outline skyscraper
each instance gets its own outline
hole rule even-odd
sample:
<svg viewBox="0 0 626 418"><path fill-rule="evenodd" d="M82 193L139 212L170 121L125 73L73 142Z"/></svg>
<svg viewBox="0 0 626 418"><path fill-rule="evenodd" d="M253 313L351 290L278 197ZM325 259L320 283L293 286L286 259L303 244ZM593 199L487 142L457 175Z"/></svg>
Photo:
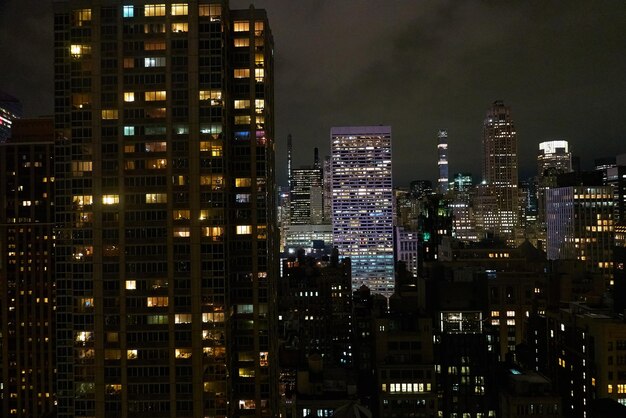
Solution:
<svg viewBox="0 0 626 418"><path fill-rule="evenodd" d="M0 91L0 142L5 142L11 135L11 127L15 119L22 117L22 106L18 99L6 93Z"/></svg>
<svg viewBox="0 0 626 418"><path fill-rule="evenodd" d="M23 119L14 121L11 138L0 145L0 198L2 202L0 216L0 375L3 383L0 387L0 415L4 417L22 417L45 416L55 410L55 320L54 245L53 241L54 229L53 209L54 205L54 132L52 119Z"/></svg>
<svg viewBox="0 0 626 418"><path fill-rule="evenodd" d="M484 220L478 222L479 226L484 234L492 235L507 241L510 245L514 244L514 236L515 228L518 224L520 207L519 202L518 181L517 136L509 107L504 105L503 101L495 101L492 106L487 112L483 127L483 186L478 189L480 205L473 205L478 209L476 218Z"/></svg>
<svg viewBox="0 0 626 418"><path fill-rule="evenodd" d="M320 166L316 147L315 152L316 159L313 166L305 166L291 170L290 189L290 224L294 225L313 224L321 224L323 219L323 174Z"/></svg>
<svg viewBox="0 0 626 418"><path fill-rule="evenodd" d="M539 152L537 158L537 218L542 225L545 225L546 201L546 191L551 188L556 187L556 181L557 175L570 172L572 171L572 163L571 154L569 150L568 142L563 140L541 142L539 145Z"/></svg>
<svg viewBox="0 0 626 418"><path fill-rule="evenodd" d="M439 192L443 194L447 193L449 185L448 172L448 135L446 130L440 130L438 133L438 166L439 170L438 187Z"/></svg>
<svg viewBox="0 0 626 418"><path fill-rule="evenodd" d="M271 416L275 408L275 343L270 338L274 325L276 258L273 103L273 41L265 11L253 8L229 11L228 1L204 0L152 3L66 0L55 3L55 80L56 128L65 136L56 146L58 341L58 416L93 416L210 417Z"/></svg>
<svg viewBox="0 0 626 418"><path fill-rule="evenodd" d="M352 286L354 291L364 284L375 293L380 293L388 297L393 293L394 285L392 169L391 156L391 126L361 126L359 127L335 127L331 129L331 150L333 241L342 257L350 257L352 264Z"/></svg>

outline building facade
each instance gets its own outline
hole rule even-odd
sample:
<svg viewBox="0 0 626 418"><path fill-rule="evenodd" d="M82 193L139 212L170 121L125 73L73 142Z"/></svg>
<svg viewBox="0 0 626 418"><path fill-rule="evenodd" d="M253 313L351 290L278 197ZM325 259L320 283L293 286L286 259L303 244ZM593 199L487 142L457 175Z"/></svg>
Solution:
<svg viewBox="0 0 626 418"><path fill-rule="evenodd" d="M335 127L331 129L331 150L333 241L342 256L351 258L352 266L352 286L354 291L364 284L375 293L380 293L388 297L393 293L394 283L392 164L391 141L391 126L362 126L360 127Z"/></svg>
<svg viewBox="0 0 626 418"><path fill-rule="evenodd" d="M227 1L201 0L161 3L68 0L55 3L55 122L63 137L56 145L56 185L58 328L58 416L182 417L271 416L276 412L275 371L274 322L276 258L273 103L273 43L266 12L256 9L230 10Z"/></svg>
<svg viewBox="0 0 626 418"><path fill-rule="evenodd" d="M26 417L51 415L55 408L55 327L54 242L54 132L52 119L22 119L13 122L12 137L0 145L0 195L3 209L0 213L0 363L0 373L3 382L0 386L1 416L6 417Z"/></svg>
<svg viewBox="0 0 626 418"><path fill-rule="evenodd" d="M449 187L448 162L448 134L446 130L440 130L438 133L438 168L439 172L438 185L438 189L440 193L445 194L447 193Z"/></svg>

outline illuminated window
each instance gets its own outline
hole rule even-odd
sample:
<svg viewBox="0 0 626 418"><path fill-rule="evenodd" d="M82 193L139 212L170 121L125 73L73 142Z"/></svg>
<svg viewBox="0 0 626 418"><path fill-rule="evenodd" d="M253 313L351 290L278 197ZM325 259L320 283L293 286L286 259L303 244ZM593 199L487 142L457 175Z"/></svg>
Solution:
<svg viewBox="0 0 626 418"><path fill-rule="evenodd" d="M78 44L72 44L70 47L70 52L72 57L75 58L81 58L83 55L87 55L91 54L91 47L90 45Z"/></svg>
<svg viewBox="0 0 626 418"><path fill-rule="evenodd" d="M124 58L123 61L123 67L126 68L134 68L134 58Z"/></svg>
<svg viewBox="0 0 626 418"><path fill-rule="evenodd" d="M73 196L73 202L76 206L80 207L93 204L93 199L91 195L77 195Z"/></svg>
<svg viewBox="0 0 626 418"><path fill-rule="evenodd" d="M166 12L165 4L148 4L144 6L144 15L148 17L157 16L165 16Z"/></svg>
<svg viewBox="0 0 626 418"><path fill-rule="evenodd" d="M152 325L164 325L168 324L168 316L166 315L150 315L146 316L147 324Z"/></svg>
<svg viewBox="0 0 626 418"><path fill-rule="evenodd" d="M134 280L126 280L125 285L126 290L136 290L136 281Z"/></svg>
<svg viewBox="0 0 626 418"><path fill-rule="evenodd" d="M237 47L249 47L250 43L249 38L245 37L247 38L235 38L234 41L234 46Z"/></svg>
<svg viewBox="0 0 626 418"><path fill-rule="evenodd" d="M158 141L160 142L149 142L145 144L145 151L148 152L165 152L167 149L167 143L163 141Z"/></svg>
<svg viewBox="0 0 626 418"><path fill-rule="evenodd" d="M124 101L127 102L134 102L135 98L135 96L134 92L124 92Z"/></svg>
<svg viewBox="0 0 626 418"><path fill-rule="evenodd" d="M213 237L215 241L216 240L220 239L223 235L223 227L214 226L212 227L203 227L202 230L202 235L208 237Z"/></svg>
<svg viewBox="0 0 626 418"><path fill-rule="evenodd" d="M240 79L241 78L246 78L250 76L250 70L246 68L247 69L234 69L234 78Z"/></svg>
<svg viewBox="0 0 626 418"><path fill-rule="evenodd" d="M167 307L168 305L168 297L164 296L160 296L156 297L147 297L146 302L147 307Z"/></svg>
<svg viewBox="0 0 626 418"><path fill-rule="evenodd" d="M101 116L103 120L107 120L118 119L118 110L114 109L103 109L101 112Z"/></svg>
<svg viewBox="0 0 626 418"><path fill-rule="evenodd" d="M202 321L205 323L219 323L224 322L224 315L225 314L217 312L219 313L203 313L202 316Z"/></svg>
<svg viewBox="0 0 626 418"><path fill-rule="evenodd" d="M124 126L123 130L124 136L130 136L135 135L135 127L133 126Z"/></svg>
<svg viewBox="0 0 626 418"><path fill-rule="evenodd" d="M515 317L515 311L507 311L507 317Z"/></svg>
<svg viewBox="0 0 626 418"><path fill-rule="evenodd" d="M72 161L71 165L72 169L72 173L75 175L79 175L79 173L92 171L92 162L90 161Z"/></svg>
<svg viewBox="0 0 626 418"><path fill-rule="evenodd" d="M257 36L261 34L264 28L264 22L262 21L256 21L254 24L255 33Z"/></svg>
<svg viewBox="0 0 626 418"><path fill-rule="evenodd" d="M190 349L181 349L177 348L176 350L175 348L175 354L176 358L183 358L181 359L191 358L192 354L192 350Z"/></svg>
<svg viewBox="0 0 626 418"><path fill-rule="evenodd" d="M262 99L256 99L255 102L255 107L257 111L261 110L262 111L265 107L265 101Z"/></svg>
<svg viewBox="0 0 626 418"><path fill-rule="evenodd" d="M145 202L149 204L156 203L167 203L167 194L165 193L149 193L145 194Z"/></svg>
<svg viewBox="0 0 626 418"><path fill-rule="evenodd" d="M145 115L149 118L165 118L166 116L166 108L162 107L160 108L152 108L146 109Z"/></svg>
<svg viewBox="0 0 626 418"><path fill-rule="evenodd" d="M171 24L171 28L172 32L179 33L189 32L188 31L188 23L186 22L177 22Z"/></svg>
<svg viewBox="0 0 626 418"><path fill-rule="evenodd" d="M251 234L252 232L252 226L250 225L237 225L236 228L236 233L239 235L247 234Z"/></svg>
<svg viewBox="0 0 626 418"><path fill-rule="evenodd" d="M174 210L173 213L173 219L176 220L189 220L190 218L190 211L188 210Z"/></svg>
<svg viewBox="0 0 626 418"><path fill-rule="evenodd" d="M124 5L123 8L123 17L126 18L134 17L134 6L132 5Z"/></svg>
<svg viewBox="0 0 626 418"><path fill-rule="evenodd" d="M247 21L235 21L234 24L234 32L240 32L249 31L249 22Z"/></svg>
<svg viewBox="0 0 626 418"><path fill-rule="evenodd" d="M137 359L138 355L138 350L136 349L130 349L132 350L127 350L127 358L128 360L132 360Z"/></svg>
<svg viewBox="0 0 626 418"><path fill-rule="evenodd" d="M166 91L146 91L145 94L145 101L157 101L166 100Z"/></svg>
<svg viewBox="0 0 626 418"><path fill-rule="evenodd" d="M260 352L259 353L259 358L260 366L263 367L267 367L269 364L268 356L268 352L264 351Z"/></svg>
<svg viewBox="0 0 626 418"><path fill-rule="evenodd" d="M248 193L243 193L245 194L236 194L236 202L239 203L249 203L250 201L250 196L252 196Z"/></svg>
<svg viewBox="0 0 626 418"><path fill-rule="evenodd" d="M167 160L165 159L147 159L145 163L145 167L148 169L153 169L155 170L160 169L165 169L167 166Z"/></svg>
<svg viewBox="0 0 626 418"><path fill-rule="evenodd" d="M187 313L188 314L175 314L175 323L178 324L184 324L191 323L192 321L192 315Z"/></svg>
<svg viewBox="0 0 626 418"><path fill-rule="evenodd" d="M93 340L93 332L85 331L75 331L75 341L78 342L88 342Z"/></svg>
<svg viewBox="0 0 626 418"><path fill-rule="evenodd" d="M258 82L262 82L264 79L264 69L262 68L255 68L255 80Z"/></svg>
<svg viewBox="0 0 626 418"><path fill-rule="evenodd" d="M251 178L236 178L235 181L235 187L250 187L251 185Z"/></svg>
<svg viewBox="0 0 626 418"><path fill-rule="evenodd" d="M91 9L78 9L73 11L74 24L77 26L81 26L85 25L86 22L90 22L91 20Z"/></svg>
<svg viewBox="0 0 626 418"><path fill-rule="evenodd" d="M510 326L514 326L515 324L515 319L507 319L507 325Z"/></svg>
<svg viewBox="0 0 626 418"><path fill-rule="evenodd" d="M148 58L144 58L144 66L147 67L164 67L166 64L166 58L164 57L146 57Z"/></svg>
<svg viewBox="0 0 626 418"><path fill-rule="evenodd" d="M250 124L251 120L251 116L249 115L236 115L235 118L235 124L240 125L246 125Z"/></svg>
<svg viewBox="0 0 626 418"><path fill-rule="evenodd" d="M256 405L255 400L251 399L247 399L245 400L239 400L239 409L256 409Z"/></svg>
<svg viewBox="0 0 626 418"><path fill-rule="evenodd" d="M221 16L221 5L217 4L210 4L212 5L202 4L204 5L199 5L199 16L209 16L213 18L210 20L219 20Z"/></svg>
<svg viewBox="0 0 626 418"><path fill-rule="evenodd" d="M105 349L104 352L104 359L107 360L119 360L121 357L121 353L119 349Z"/></svg>
<svg viewBox="0 0 626 418"><path fill-rule="evenodd" d="M119 195L115 194L112 194L108 195L103 195L102 199L102 203L105 205L109 205L118 204L119 202Z"/></svg>
<svg viewBox="0 0 626 418"><path fill-rule="evenodd" d="M234 108L237 109L248 109L250 106L250 100L234 100Z"/></svg>
<svg viewBox="0 0 626 418"><path fill-rule="evenodd" d="M171 9L171 15L188 15L188 5L185 3L178 3L176 4L172 4Z"/></svg>
<svg viewBox="0 0 626 418"><path fill-rule="evenodd" d="M164 50L166 49L166 45L165 41L155 40L147 40L145 41L144 42L144 49L145 51Z"/></svg>
<svg viewBox="0 0 626 418"><path fill-rule="evenodd" d="M173 230L173 236L175 237L182 238L186 238L190 236L190 231L189 227L174 227Z"/></svg>

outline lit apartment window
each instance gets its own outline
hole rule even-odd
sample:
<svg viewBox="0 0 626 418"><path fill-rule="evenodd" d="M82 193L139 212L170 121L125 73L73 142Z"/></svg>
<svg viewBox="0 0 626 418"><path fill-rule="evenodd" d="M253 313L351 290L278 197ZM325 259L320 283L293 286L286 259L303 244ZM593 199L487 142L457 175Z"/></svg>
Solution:
<svg viewBox="0 0 626 418"><path fill-rule="evenodd" d="M251 185L251 178L236 178L235 181L235 187L250 187Z"/></svg>
<svg viewBox="0 0 626 418"><path fill-rule="evenodd" d="M167 194L163 193L149 193L145 194L145 202L149 204L156 203L167 203Z"/></svg>
<svg viewBox="0 0 626 418"><path fill-rule="evenodd" d="M124 92L124 101L127 102L134 102L135 98L135 96L134 92Z"/></svg>
<svg viewBox="0 0 626 418"><path fill-rule="evenodd" d="M166 48L166 44L164 41L158 40L148 40L144 41L144 50L146 51L161 50L165 50Z"/></svg>
<svg viewBox="0 0 626 418"><path fill-rule="evenodd" d="M259 110L263 110L265 107L265 103L264 99L256 99L255 102L255 109L256 107L257 111Z"/></svg>
<svg viewBox="0 0 626 418"><path fill-rule="evenodd" d="M234 24L234 32L242 32L249 31L249 22L247 21L235 21Z"/></svg>
<svg viewBox="0 0 626 418"><path fill-rule="evenodd" d="M86 24L84 23L91 21L91 9L78 9L73 11L74 24L77 26L82 26Z"/></svg>
<svg viewBox="0 0 626 418"><path fill-rule="evenodd" d="M204 5L199 5L199 16L209 16L212 18L211 20L217 19L218 21L221 16L221 5L217 4L210 4L212 5L202 4Z"/></svg>
<svg viewBox="0 0 626 418"><path fill-rule="evenodd" d="M249 125L251 121L251 116L249 115L236 115L235 118L235 124L238 125Z"/></svg>
<svg viewBox="0 0 626 418"><path fill-rule="evenodd" d="M93 199L91 195L77 195L73 196L73 203L80 208L80 207L93 204Z"/></svg>
<svg viewBox="0 0 626 418"><path fill-rule="evenodd" d="M190 236L190 231L189 227L175 227L173 230L173 236L179 238L186 238Z"/></svg>
<svg viewBox="0 0 626 418"><path fill-rule="evenodd" d="M127 350L127 358L128 360L132 360L137 359L138 355L138 350L136 349L129 349L131 350Z"/></svg>
<svg viewBox="0 0 626 418"><path fill-rule="evenodd" d="M248 109L250 106L250 100L234 100L234 108L237 109Z"/></svg>
<svg viewBox="0 0 626 418"><path fill-rule="evenodd" d="M242 78L246 78L250 76L250 70L246 68L247 69L234 69L234 78L238 78L236 79Z"/></svg>
<svg viewBox="0 0 626 418"><path fill-rule="evenodd" d="M175 4L172 4L171 9L171 14L174 15L188 15L188 5L185 3L179 3Z"/></svg>
<svg viewBox="0 0 626 418"><path fill-rule="evenodd" d="M168 297L164 296L160 296L156 297L147 297L146 302L147 307L167 307L168 305Z"/></svg>
<svg viewBox="0 0 626 418"><path fill-rule="evenodd" d="M245 37L247 38L235 38L234 41L234 46L237 47L249 47L250 43L249 38Z"/></svg>
<svg viewBox="0 0 626 418"><path fill-rule="evenodd" d="M147 324L150 325L167 325L168 323L168 316L166 315L148 315L146 319L147 319Z"/></svg>
<svg viewBox="0 0 626 418"><path fill-rule="evenodd" d="M147 57L145 58L144 59L144 67L164 67L166 64L166 58L164 57Z"/></svg>
<svg viewBox="0 0 626 418"><path fill-rule="evenodd" d="M80 44L72 44L70 47L70 53L72 57L77 59L82 57L83 55L87 55L91 54L91 47L90 45Z"/></svg>
<svg viewBox="0 0 626 418"><path fill-rule="evenodd" d="M146 91L145 94L145 101L157 101L166 100L166 91Z"/></svg>
<svg viewBox="0 0 626 418"><path fill-rule="evenodd" d="M145 151L148 152L165 152L167 149L167 143L163 141L158 141L160 142L149 142L145 144Z"/></svg>
<svg viewBox="0 0 626 418"><path fill-rule="evenodd" d="M202 230L202 235L208 237L213 237L215 241L223 236L223 227L214 226L212 227L203 227Z"/></svg>
<svg viewBox="0 0 626 418"><path fill-rule="evenodd" d="M166 109L165 107L162 107L158 108L150 108L145 110L145 114L147 118L157 118L155 119L161 118L165 118L166 116Z"/></svg>
<svg viewBox="0 0 626 418"><path fill-rule="evenodd" d="M165 159L149 159L147 160L146 161L146 165L145 165L147 169L165 169L167 166L167 160Z"/></svg>
<svg viewBox="0 0 626 418"><path fill-rule="evenodd" d="M236 232L238 235L251 234L252 232L252 226L250 225L237 225L236 228Z"/></svg>
<svg viewBox="0 0 626 418"><path fill-rule="evenodd" d="M191 323L192 321L192 315L188 313L184 314L175 314L175 323L178 324L184 324Z"/></svg>
<svg viewBox="0 0 626 418"><path fill-rule="evenodd" d="M144 6L144 15L148 17L157 16L165 16L166 12L165 4L148 4Z"/></svg>
<svg viewBox="0 0 626 418"><path fill-rule="evenodd" d="M515 311L507 311L507 317L515 317Z"/></svg>
<svg viewBox="0 0 626 418"><path fill-rule="evenodd" d="M173 213L173 219L176 220L189 220L190 218L190 211L188 210L174 210Z"/></svg>
<svg viewBox="0 0 626 418"><path fill-rule="evenodd" d="M264 69L262 68L256 68L255 71L255 80L258 82L262 82L264 79Z"/></svg>
<svg viewBox="0 0 626 418"><path fill-rule="evenodd" d="M126 290L136 290L136 280L126 280L125 285Z"/></svg>
<svg viewBox="0 0 626 418"><path fill-rule="evenodd" d="M263 352L259 352L259 358L260 366L263 367L267 367L269 364L268 356L269 358L268 352L262 351Z"/></svg>
<svg viewBox="0 0 626 418"><path fill-rule="evenodd" d="M129 18L134 17L134 6L132 5L124 5L123 8L123 17L125 18Z"/></svg>
<svg viewBox="0 0 626 418"><path fill-rule="evenodd" d="M205 323L219 323L224 322L224 314L222 313L202 313L202 322Z"/></svg>
<svg viewBox="0 0 626 418"><path fill-rule="evenodd" d="M134 58L124 58L123 61L123 67L126 68L134 68Z"/></svg>
<svg viewBox="0 0 626 418"><path fill-rule="evenodd" d="M171 28L172 32L177 33L181 33L188 32L188 23L186 22L177 22L171 24Z"/></svg>
<svg viewBox="0 0 626 418"><path fill-rule="evenodd" d="M133 126L124 126L123 132L124 134L124 136L130 136L135 135L135 127Z"/></svg>
<svg viewBox="0 0 626 418"><path fill-rule="evenodd" d="M119 195L115 194L111 194L109 195L103 195L102 200L103 205L109 205L118 204L119 202Z"/></svg>
<svg viewBox="0 0 626 418"><path fill-rule="evenodd" d="M101 116L103 120L111 120L118 119L118 110L114 109L103 109L101 112Z"/></svg>
<svg viewBox="0 0 626 418"><path fill-rule="evenodd" d="M262 32L264 28L264 22L262 21L257 21L254 23L255 33L257 36L261 35Z"/></svg>
<svg viewBox="0 0 626 418"><path fill-rule="evenodd" d="M192 354L192 353L191 349L182 349L177 348L176 350L175 348L175 354L176 358L182 358L184 359L191 358Z"/></svg>

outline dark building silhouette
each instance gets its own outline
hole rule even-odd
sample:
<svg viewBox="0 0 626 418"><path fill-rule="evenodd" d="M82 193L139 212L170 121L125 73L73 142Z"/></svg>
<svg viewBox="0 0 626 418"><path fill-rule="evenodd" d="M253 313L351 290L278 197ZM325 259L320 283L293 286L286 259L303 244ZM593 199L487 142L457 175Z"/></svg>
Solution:
<svg viewBox="0 0 626 418"><path fill-rule="evenodd" d="M0 338L1 407L0 414L4 417L24 417L45 416L54 412L56 401L55 378L55 339L54 226L54 132L52 119L19 119L13 122L12 136L0 145L0 196L2 203L0 214Z"/></svg>

